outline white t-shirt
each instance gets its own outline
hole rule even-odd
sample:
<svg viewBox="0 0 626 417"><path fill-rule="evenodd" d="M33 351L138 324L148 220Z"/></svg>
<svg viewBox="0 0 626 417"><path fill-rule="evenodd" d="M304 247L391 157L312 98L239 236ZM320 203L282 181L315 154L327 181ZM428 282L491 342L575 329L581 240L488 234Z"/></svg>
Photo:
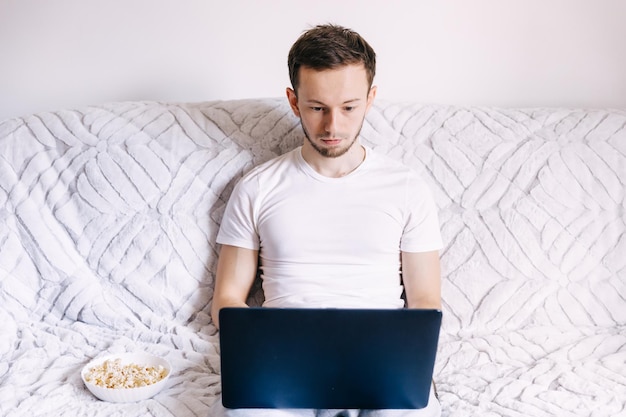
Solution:
<svg viewBox="0 0 626 417"><path fill-rule="evenodd" d="M438 250L442 247L436 206L427 185L414 171L366 148L366 158L360 166L346 176L335 178L323 177L305 162L300 147L252 169L236 186L228 203L217 239L218 243L260 251L260 264L265 300L264 307L402 308L403 304L400 271L400 251L419 252Z"/></svg>

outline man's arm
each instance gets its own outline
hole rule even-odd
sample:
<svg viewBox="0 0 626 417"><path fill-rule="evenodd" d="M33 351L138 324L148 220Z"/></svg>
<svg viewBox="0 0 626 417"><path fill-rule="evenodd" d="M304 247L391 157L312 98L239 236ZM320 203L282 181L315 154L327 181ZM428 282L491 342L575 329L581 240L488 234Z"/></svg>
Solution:
<svg viewBox="0 0 626 417"><path fill-rule="evenodd" d="M247 307L246 301L251 287L256 276L258 260L258 251L234 246L224 245L221 248L218 261L216 275L216 279L212 303L211 314L214 323L219 330L219 312L222 307Z"/></svg>
<svg viewBox="0 0 626 417"><path fill-rule="evenodd" d="M441 309L441 277L439 255L438 251L432 251L430 252L402 252L401 258L402 262L402 278L406 294L407 304L408 308L437 309Z"/></svg>

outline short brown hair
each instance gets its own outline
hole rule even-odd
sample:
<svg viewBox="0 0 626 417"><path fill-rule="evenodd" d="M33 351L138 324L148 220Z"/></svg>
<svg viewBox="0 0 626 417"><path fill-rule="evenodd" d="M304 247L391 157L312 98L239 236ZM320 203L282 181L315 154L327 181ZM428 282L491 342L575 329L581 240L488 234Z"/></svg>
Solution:
<svg viewBox="0 0 626 417"><path fill-rule="evenodd" d="M299 82L299 69L304 66L317 70L333 69L341 66L362 63L366 70L369 86L371 88L374 79L376 63L376 55L373 49L359 34L352 30L344 27L332 24L317 26L303 33L292 46L289 52L288 61L289 75L292 87L296 92Z"/></svg>

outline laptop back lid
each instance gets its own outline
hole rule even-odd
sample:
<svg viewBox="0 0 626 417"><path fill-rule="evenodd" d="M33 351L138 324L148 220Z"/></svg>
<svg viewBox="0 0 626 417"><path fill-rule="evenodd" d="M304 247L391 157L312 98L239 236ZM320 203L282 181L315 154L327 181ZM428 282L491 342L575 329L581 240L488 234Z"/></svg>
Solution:
<svg viewBox="0 0 626 417"><path fill-rule="evenodd" d="M223 405L228 408L399 409L424 408L428 402L441 322L441 311L435 310L399 309L395 310L335 309L223 308L220 313L221 372Z"/></svg>

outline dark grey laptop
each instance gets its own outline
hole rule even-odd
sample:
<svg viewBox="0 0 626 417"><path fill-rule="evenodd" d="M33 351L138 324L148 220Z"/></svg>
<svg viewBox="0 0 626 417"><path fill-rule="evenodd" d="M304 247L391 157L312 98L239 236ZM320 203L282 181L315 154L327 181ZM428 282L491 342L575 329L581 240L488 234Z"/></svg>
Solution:
<svg viewBox="0 0 626 417"><path fill-rule="evenodd" d="M427 406L442 316L440 310L392 309L294 309L260 308L225 308L220 311L221 376L223 405L228 408L398 409L422 408Z"/></svg>

